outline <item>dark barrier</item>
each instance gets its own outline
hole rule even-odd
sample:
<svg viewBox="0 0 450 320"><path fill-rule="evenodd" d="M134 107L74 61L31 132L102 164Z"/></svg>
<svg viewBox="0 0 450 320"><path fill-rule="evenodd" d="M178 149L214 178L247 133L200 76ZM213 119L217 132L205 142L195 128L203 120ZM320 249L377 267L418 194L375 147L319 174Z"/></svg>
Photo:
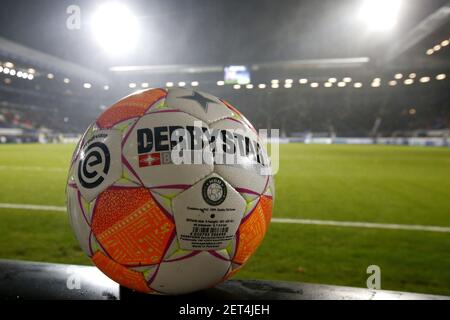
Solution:
<svg viewBox="0 0 450 320"><path fill-rule="evenodd" d="M359 288L277 281L247 280L230 280L213 288L187 295L175 297L149 295L137 293L119 286L116 282L111 280L95 267L72 265L4 260L0 260L0 299L115 299L132 300L185 299L189 298L207 300L267 300L300 300L319 299L323 300L334 299L353 299L374 300L387 299L391 300L410 299L422 299L431 300L450 299L450 297L381 290L371 290Z"/></svg>

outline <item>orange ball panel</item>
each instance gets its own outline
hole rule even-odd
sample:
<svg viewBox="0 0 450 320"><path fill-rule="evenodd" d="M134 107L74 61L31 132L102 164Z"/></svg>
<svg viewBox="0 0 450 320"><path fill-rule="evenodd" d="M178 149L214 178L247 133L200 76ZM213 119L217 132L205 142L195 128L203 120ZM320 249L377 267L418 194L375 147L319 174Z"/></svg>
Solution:
<svg viewBox="0 0 450 320"><path fill-rule="evenodd" d="M167 95L166 91L162 89L151 89L139 93L133 94L119 101L106 110L97 120L97 125L101 128L111 128L116 124L129 119L141 116L147 111L150 106Z"/></svg>
<svg viewBox="0 0 450 320"><path fill-rule="evenodd" d="M127 287L141 292L148 293L152 291L148 286L142 273L129 269L123 266L112 260L99 251L98 251L93 255L92 260L97 267L104 273L113 280Z"/></svg>
<svg viewBox="0 0 450 320"><path fill-rule="evenodd" d="M166 216L150 194L148 190L144 188L113 188L108 189L99 196L95 206L93 219L92 228L97 240L105 251L117 262L123 265L133 266L157 264L163 259L164 251L173 232L174 226L173 222Z"/></svg>

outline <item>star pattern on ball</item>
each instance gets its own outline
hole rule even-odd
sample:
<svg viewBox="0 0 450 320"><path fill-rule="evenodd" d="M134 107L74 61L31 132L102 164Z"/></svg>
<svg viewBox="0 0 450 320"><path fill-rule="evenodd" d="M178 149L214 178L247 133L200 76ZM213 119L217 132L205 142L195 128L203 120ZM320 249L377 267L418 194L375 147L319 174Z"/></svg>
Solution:
<svg viewBox="0 0 450 320"><path fill-rule="evenodd" d="M192 95L184 96L180 96L179 98L191 100L197 102L202 108L205 112L206 114L208 111L208 104L211 103L216 103L216 101L206 97L198 92L195 91L194 90Z"/></svg>

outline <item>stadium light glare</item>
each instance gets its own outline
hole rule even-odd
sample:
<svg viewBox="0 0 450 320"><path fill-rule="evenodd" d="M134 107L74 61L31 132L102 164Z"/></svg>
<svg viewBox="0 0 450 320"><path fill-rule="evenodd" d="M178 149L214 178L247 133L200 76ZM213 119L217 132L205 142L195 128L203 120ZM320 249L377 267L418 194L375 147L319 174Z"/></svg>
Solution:
<svg viewBox="0 0 450 320"><path fill-rule="evenodd" d="M399 73L396 73L398 74L394 74L396 75L394 76L396 80L399 80L403 78L403 74Z"/></svg>
<svg viewBox="0 0 450 320"><path fill-rule="evenodd" d="M217 86L222 86L226 83L224 81L220 80L221 81L217 81Z"/></svg>
<svg viewBox="0 0 450 320"><path fill-rule="evenodd" d="M332 87L333 84L330 82L325 82L324 85L324 87L328 88Z"/></svg>
<svg viewBox="0 0 450 320"><path fill-rule="evenodd" d="M433 48L434 51L439 51L441 49L441 45L435 45Z"/></svg>
<svg viewBox="0 0 450 320"><path fill-rule="evenodd" d="M29 74L25 72L22 73L22 78L25 79L29 78Z"/></svg>
<svg viewBox="0 0 450 320"><path fill-rule="evenodd" d="M271 82L273 84L278 84L279 82L279 80L277 79L272 79Z"/></svg>
<svg viewBox="0 0 450 320"><path fill-rule="evenodd" d="M284 88L289 88L287 89L292 88L292 83L285 83L284 86Z"/></svg>
<svg viewBox="0 0 450 320"><path fill-rule="evenodd" d="M10 68L8 69L14 68L14 64L13 63L8 61L9 62L5 62L4 65L5 67Z"/></svg>
<svg viewBox="0 0 450 320"><path fill-rule="evenodd" d="M372 31L386 31L392 29L397 23L398 15L400 11L402 0L365 0L360 8L359 13L359 19L363 21L367 24L368 29Z"/></svg>
<svg viewBox="0 0 450 320"><path fill-rule="evenodd" d="M409 76L410 79L415 79L417 75L415 74L417 73L410 73Z"/></svg>
<svg viewBox="0 0 450 320"><path fill-rule="evenodd" d="M305 78L301 78L303 79L299 79L299 83L301 84L305 84L309 81Z"/></svg>
<svg viewBox="0 0 450 320"><path fill-rule="evenodd" d="M16 74L17 77L20 78L21 78L23 73L22 72L20 69Z"/></svg>
<svg viewBox="0 0 450 320"><path fill-rule="evenodd" d="M414 80L410 78L408 80L407 78L404 82L405 85L410 85L414 83Z"/></svg>
<svg viewBox="0 0 450 320"><path fill-rule="evenodd" d="M279 84L277 83L272 83L271 86L271 88L275 89L279 88Z"/></svg>
<svg viewBox="0 0 450 320"><path fill-rule="evenodd" d="M361 88L363 86L361 82L356 82L355 84L354 82L354 87L357 88Z"/></svg>
<svg viewBox="0 0 450 320"><path fill-rule="evenodd" d="M381 83L380 85L380 82L377 82L375 81L371 83L371 87L376 88L380 87Z"/></svg>
<svg viewBox="0 0 450 320"><path fill-rule="evenodd" d="M144 81L141 85L142 88L148 88L149 87L149 83L145 82Z"/></svg>
<svg viewBox="0 0 450 320"><path fill-rule="evenodd" d="M343 79L343 83L344 82L348 83L352 81L352 78L348 77L344 77Z"/></svg>
<svg viewBox="0 0 450 320"><path fill-rule="evenodd" d="M337 86L341 88L342 88L346 86L346 82L342 81L338 82Z"/></svg>
<svg viewBox="0 0 450 320"><path fill-rule="evenodd" d="M70 79L68 78L64 78L63 82L67 84L70 83Z"/></svg>
<svg viewBox="0 0 450 320"><path fill-rule="evenodd" d="M167 88L172 87L174 86L174 83L172 82L166 82L166 87L169 87Z"/></svg>
<svg viewBox="0 0 450 320"><path fill-rule="evenodd" d="M253 84L247 84L246 87L248 89L253 89L254 88Z"/></svg>
<svg viewBox="0 0 450 320"><path fill-rule="evenodd" d="M428 49L426 52L427 55L432 55L434 52L434 50L432 49Z"/></svg>
<svg viewBox="0 0 450 320"><path fill-rule="evenodd" d="M104 85L103 88L105 91L109 90L109 85Z"/></svg>
<svg viewBox="0 0 450 320"><path fill-rule="evenodd" d="M313 82L309 85L313 88L316 88L320 85L316 82Z"/></svg>
<svg viewBox="0 0 450 320"><path fill-rule="evenodd" d="M197 81L192 81L191 84L192 87L197 87L199 84L199 82Z"/></svg>
<svg viewBox="0 0 450 320"><path fill-rule="evenodd" d="M136 88L137 84L136 86L136 83L129 83L129 88Z"/></svg>
<svg viewBox="0 0 450 320"><path fill-rule="evenodd" d="M425 77L421 77L419 81L422 83L426 83L430 81L431 80L430 77L426 76Z"/></svg>
<svg viewBox="0 0 450 320"><path fill-rule="evenodd" d="M241 85L237 84L235 84L234 86L233 84L233 89L237 90L241 88Z"/></svg>
<svg viewBox="0 0 450 320"><path fill-rule="evenodd" d="M11 69L10 71L10 75L13 76L17 75L16 74L16 70L15 69Z"/></svg>
<svg viewBox="0 0 450 320"><path fill-rule="evenodd" d="M132 51L136 46L139 35L139 28L137 19L128 7L124 3L114 2L106 2L99 6L92 16L91 21L92 32L95 40L108 54L117 55Z"/></svg>
<svg viewBox="0 0 450 320"><path fill-rule="evenodd" d="M52 79L54 79L54 74L50 73L48 73L47 76L47 78L51 80Z"/></svg>
<svg viewBox="0 0 450 320"><path fill-rule="evenodd" d="M35 74L36 70L33 68L28 68L27 72L31 74Z"/></svg>
<svg viewBox="0 0 450 320"><path fill-rule="evenodd" d="M178 87L185 87L186 86L186 82L182 81L181 81L179 82L178 83Z"/></svg>
<svg viewBox="0 0 450 320"><path fill-rule="evenodd" d="M441 46L444 47L448 46L450 43L450 42L447 38L445 41L444 39L441 43Z"/></svg>
<svg viewBox="0 0 450 320"><path fill-rule="evenodd" d="M3 72L3 66L0 65L0 73Z"/></svg>
<svg viewBox="0 0 450 320"><path fill-rule="evenodd" d="M266 87L266 85L264 84L259 84L258 87L260 89L265 89Z"/></svg>
<svg viewBox="0 0 450 320"><path fill-rule="evenodd" d="M287 84L292 84L293 83L293 79L286 79L285 82Z"/></svg>
<svg viewBox="0 0 450 320"><path fill-rule="evenodd" d="M89 83L84 83L83 86L85 89L89 89L93 86Z"/></svg>
<svg viewBox="0 0 450 320"><path fill-rule="evenodd" d="M30 73L30 74L27 75L28 80L33 80L34 79L34 75Z"/></svg>
<svg viewBox="0 0 450 320"><path fill-rule="evenodd" d="M10 70L8 67L4 67L3 69L3 73L5 74L9 74Z"/></svg>
<svg viewBox="0 0 450 320"><path fill-rule="evenodd" d="M446 74L439 74L436 76L436 80L442 80L446 79Z"/></svg>

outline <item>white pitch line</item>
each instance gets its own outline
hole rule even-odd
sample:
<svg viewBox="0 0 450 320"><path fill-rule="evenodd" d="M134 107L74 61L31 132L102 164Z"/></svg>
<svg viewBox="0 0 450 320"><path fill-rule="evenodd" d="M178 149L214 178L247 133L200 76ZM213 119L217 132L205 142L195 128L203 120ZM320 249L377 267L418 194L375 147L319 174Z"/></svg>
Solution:
<svg viewBox="0 0 450 320"><path fill-rule="evenodd" d="M315 225L327 225L331 226L352 227L363 228L382 229L405 230L426 231L437 232L450 233L450 227L433 226L419 225L397 224L378 223L364 222L341 221L323 220L300 219L280 218L272 218L271 222L278 223L302 224Z"/></svg>
<svg viewBox="0 0 450 320"><path fill-rule="evenodd" d="M323 225L345 227L367 228L374 229L408 230L417 231L426 231L433 232L450 233L450 227L433 226L419 225L397 224L362 222L343 221L321 220L303 219L281 218L271 218L271 223L299 224L310 225ZM60 206L37 205L29 204L0 203L0 208L13 209L23 209L45 211L51 211L66 212L66 207Z"/></svg>
<svg viewBox="0 0 450 320"><path fill-rule="evenodd" d="M67 172L67 169L62 168L58 167L52 167L32 166L16 166L0 165L0 170L11 170L30 171L38 171L57 172Z"/></svg>
<svg viewBox="0 0 450 320"><path fill-rule="evenodd" d="M13 209L26 209L30 210L51 211L55 211L66 212L66 207L54 206L43 205L23 204L4 203L0 203L0 208Z"/></svg>

